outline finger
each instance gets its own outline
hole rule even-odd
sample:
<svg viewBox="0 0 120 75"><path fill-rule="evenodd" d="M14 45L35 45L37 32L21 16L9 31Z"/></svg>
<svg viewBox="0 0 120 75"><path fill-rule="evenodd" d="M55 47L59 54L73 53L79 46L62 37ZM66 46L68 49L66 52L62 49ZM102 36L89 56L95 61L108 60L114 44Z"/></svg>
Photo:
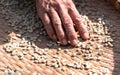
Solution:
<svg viewBox="0 0 120 75"><path fill-rule="evenodd" d="M74 23L76 28L77 28L80 35L84 40L87 40L89 38L89 34L85 25L83 24L81 16L77 10L74 4L69 8L69 10L68 11L73 21L73 23Z"/></svg>
<svg viewBox="0 0 120 75"><path fill-rule="evenodd" d="M58 14L55 10L54 8L50 7L50 11L49 14L52 20L52 23L56 32L58 38L60 42L64 45L68 44L67 43L67 40L63 29L62 26L61 21Z"/></svg>
<svg viewBox="0 0 120 75"><path fill-rule="evenodd" d="M70 16L69 15L67 9L64 7L60 7L59 11L58 9L62 22L63 22L63 25L65 29L66 33L71 45L75 46L75 44L76 46L78 41L77 37L73 24L73 23Z"/></svg>
<svg viewBox="0 0 120 75"><path fill-rule="evenodd" d="M38 10L38 14L41 19L43 24L44 24L45 30L46 28L47 33L51 39L56 40L57 40L57 38L54 30L51 23L50 19L48 15L45 11L42 11Z"/></svg>

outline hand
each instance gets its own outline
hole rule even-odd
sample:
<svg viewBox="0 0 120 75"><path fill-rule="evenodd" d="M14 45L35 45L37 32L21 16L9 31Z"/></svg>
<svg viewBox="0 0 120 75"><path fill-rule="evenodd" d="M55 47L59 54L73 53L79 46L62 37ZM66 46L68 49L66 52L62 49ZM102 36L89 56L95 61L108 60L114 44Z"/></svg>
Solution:
<svg viewBox="0 0 120 75"><path fill-rule="evenodd" d="M80 36L85 40L89 38L89 37L86 27L83 25L81 17L74 4L72 0L36 0L36 5L39 17L40 17L48 34L50 38L54 39L52 40L56 40L58 39L62 45L64 45L68 44L68 41L70 41L70 44L74 46L76 46L78 41L77 35L75 30L74 27L75 26L78 31Z"/></svg>

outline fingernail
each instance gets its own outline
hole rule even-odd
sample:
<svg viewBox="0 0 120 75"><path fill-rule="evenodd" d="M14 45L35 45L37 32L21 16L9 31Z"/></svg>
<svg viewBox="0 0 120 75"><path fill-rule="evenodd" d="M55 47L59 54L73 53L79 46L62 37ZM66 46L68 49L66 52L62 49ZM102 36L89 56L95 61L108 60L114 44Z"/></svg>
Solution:
<svg viewBox="0 0 120 75"><path fill-rule="evenodd" d="M78 42L77 41L75 38L72 42L72 45L75 46L76 46Z"/></svg>
<svg viewBox="0 0 120 75"><path fill-rule="evenodd" d="M83 35L83 39L86 40L89 38L89 34L88 33L84 33Z"/></svg>
<svg viewBox="0 0 120 75"><path fill-rule="evenodd" d="M62 45L66 45L67 43L66 39L63 39L62 43L64 44Z"/></svg>

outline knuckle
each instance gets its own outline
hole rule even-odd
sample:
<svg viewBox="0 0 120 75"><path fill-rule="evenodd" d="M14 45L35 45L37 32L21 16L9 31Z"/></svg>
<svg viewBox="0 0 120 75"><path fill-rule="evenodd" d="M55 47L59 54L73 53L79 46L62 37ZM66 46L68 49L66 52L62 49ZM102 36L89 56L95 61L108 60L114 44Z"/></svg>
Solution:
<svg viewBox="0 0 120 75"><path fill-rule="evenodd" d="M64 23L65 27L67 25L71 25L72 23L69 18L65 18Z"/></svg>
<svg viewBox="0 0 120 75"><path fill-rule="evenodd" d="M74 12L75 11L75 7L74 9L72 5L71 8L69 5L69 10L70 12Z"/></svg>
<svg viewBox="0 0 120 75"><path fill-rule="evenodd" d="M59 33L61 34L58 34L60 38L63 38L65 35L63 33Z"/></svg>
<svg viewBox="0 0 120 75"><path fill-rule="evenodd" d="M53 23L55 24L54 25L58 27L59 25L60 27L61 23L57 21Z"/></svg>
<svg viewBox="0 0 120 75"><path fill-rule="evenodd" d="M75 34L69 33L68 37L69 35L69 38L76 38Z"/></svg>
<svg viewBox="0 0 120 75"><path fill-rule="evenodd" d="M64 3L60 2L59 1L60 0L55 0L58 2L56 2L52 4L53 8L56 8L56 11L58 9L62 9L64 5Z"/></svg>
<svg viewBox="0 0 120 75"><path fill-rule="evenodd" d="M64 23L65 26L70 26L71 24L71 23L67 21L67 22Z"/></svg>
<svg viewBox="0 0 120 75"><path fill-rule="evenodd" d="M68 1L66 2L68 7L71 8L72 7L73 8L75 6L73 2L72 1Z"/></svg>
<svg viewBox="0 0 120 75"><path fill-rule="evenodd" d="M80 23L82 20L82 18L80 17L76 17L74 21L77 23Z"/></svg>
<svg viewBox="0 0 120 75"><path fill-rule="evenodd" d="M68 5L72 5L72 1L67 1L66 4Z"/></svg>
<svg viewBox="0 0 120 75"><path fill-rule="evenodd" d="M47 28L50 26L50 22L46 21L43 21L47 23L44 23L44 27Z"/></svg>
<svg viewBox="0 0 120 75"><path fill-rule="evenodd" d="M87 32L87 28L86 27L82 27L80 31L80 33L86 33Z"/></svg>

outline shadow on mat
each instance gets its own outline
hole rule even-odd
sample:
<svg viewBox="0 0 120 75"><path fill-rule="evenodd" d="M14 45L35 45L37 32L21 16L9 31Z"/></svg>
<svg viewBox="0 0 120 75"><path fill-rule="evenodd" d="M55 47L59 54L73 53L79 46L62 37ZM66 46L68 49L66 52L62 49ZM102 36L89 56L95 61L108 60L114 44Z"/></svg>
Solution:
<svg viewBox="0 0 120 75"><path fill-rule="evenodd" d="M108 7L106 7L102 8L105 10L109 10L102 13L105 14L106 17L104 17L111 21L114 26L111 30L110 28L110 32L113 32L110 34L115 34L113 35L115 36L111 35L112 39L113 37L113 42L114 48L113 46L114 58L114 67L113 74L111 75L119 75L120 73L120 45L119 47L120 43L120 14L116 12L117 11L113 9L110 5L106 3L104 1L104 0L97 1L93 0L90 2L97 2L96 4L98 3L99 5L98 6L103 3L102 2L105 4L102 5L105 6L103 5L106 4L107 4ZM5 29L7 29L11 32L20 33L16 31L13 31L15 30L11 27L8 27L7 22L6 24L6 20L2 20L2 18L0 18L0 40L2 40L6 37L7 37L9 38L7 34L4 32L8 30ZM26 14L30 12L28 11L29 12L24 12L28 5L29 9L30 8L29 10L34 10L34 9L33 7L29 7L30 4L34 2L30 1L32 2L28 4L26 3L24 4L24 0L18 0L18 2L17 0L18 4L17 6L19 7L12 7L14 8L13 10L11 9L13 11L17 11L18 8L20 12L20 9L22 13L23 12L25 17L29 18L29 19L31 18L27 17L28 15ZM46 42L51 40L45 37L47 36L40 36L39 38L43 41L42 43L36 42L36 45L41 48L45 48L46 46ZM36 36L35 32L39 31L39 26L38 29L31 33L26 33L26 35L30 35L30 37ZM0 45L4 44L4 42L2 41L0 41ZM5 15L4 16L1 14L0 13L0 17L3 17L4 19ZM68 47L66 48L73 48L70 46ZM93 19L88 16L90 20L91 18L91 20ZM111 13L111 15L108 15L108 13ZM36 4L32 4L33 6ZM35 13L37 12L34 13L32 14L37 14ZM31 14L32 11L30 11ZM37 15L33 16L35 17ZM22 23L18 24L19 25ZM23 4L21 4L22 2ZM83 14L85 14L84 12ZM22 15L23 15L23 14L20 14ZM33 24L32 22L31 24ZM116 22L113 22L114 21Z"/></svg>

